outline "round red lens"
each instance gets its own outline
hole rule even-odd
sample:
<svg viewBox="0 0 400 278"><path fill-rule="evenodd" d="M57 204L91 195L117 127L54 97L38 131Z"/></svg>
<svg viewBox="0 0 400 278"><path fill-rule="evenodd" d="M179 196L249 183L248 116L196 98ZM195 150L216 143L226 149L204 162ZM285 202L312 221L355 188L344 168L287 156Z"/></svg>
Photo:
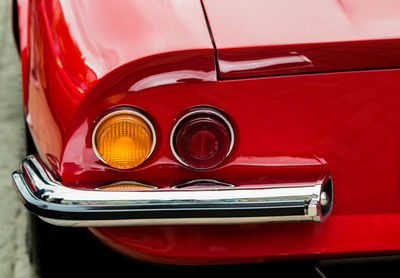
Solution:
<svg viewBox="0 0 400 278"><path fill-rule="evenodd" d="M231 146L231 137L230 132L227 126L220 118L210 114L192 115L178 125L174 138L174 148L177 155L181 161L186 165L194 168L203 169L211 168L221 163L228 154Z"/></svg>

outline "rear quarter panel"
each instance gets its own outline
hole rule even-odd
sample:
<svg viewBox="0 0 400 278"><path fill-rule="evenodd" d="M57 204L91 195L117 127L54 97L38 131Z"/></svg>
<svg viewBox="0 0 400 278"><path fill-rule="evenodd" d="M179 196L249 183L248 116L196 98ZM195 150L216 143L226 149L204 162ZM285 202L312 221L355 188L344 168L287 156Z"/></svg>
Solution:
<svg viewBox="0 0 400 278"><path fill-rule="evenodd" d="M85 188L110 181L136 179L168 187L186 179L207 178L236 181L250 180L265 181L315 173L320 164L327 165L331 172L335 186L333 215L324 223L286 223L243 225L131 227L91 229L94 234L112 247L131 256L157 262L177 264L237 263L296 258L330 257L359 254L394 253L400 249L400 194L399 189L400 135L399 84L400 70L394 69L272 76L268 77L218 80L214 51L200 1L131 1L125 6L105 1L32 1L29 15L29 63L26 107L27 119L41 156L60 178L72 187ZM169 148L169 136L172 125L183 111L196 105L209 105L223 110L232 121L238 140L229 158L215 169L203 172L187 169L175 160ZM138 168L130 171L117 171L102 164L92 151L91 132L97 119L108 109L120 105L132 105L145 111L151 118L159 135L158 145L149 160Z"/></svg>

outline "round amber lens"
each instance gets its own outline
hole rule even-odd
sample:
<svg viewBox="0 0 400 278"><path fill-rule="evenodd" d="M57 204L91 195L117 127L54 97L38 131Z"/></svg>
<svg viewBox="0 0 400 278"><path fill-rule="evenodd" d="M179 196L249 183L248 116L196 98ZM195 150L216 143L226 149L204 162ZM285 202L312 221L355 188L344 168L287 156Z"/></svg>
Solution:
<svg viewBox="0 0 400 278"><path fill-rule="evenodd" d="M148 123L139 116L135 114L125 113L121 113L110 116L101 122L96 131L95 138L95 147L99 156L101 157L103 161L114 168L125 169L133 168L138 166L145 161L152 151L154 138L152 131Z"/></svg>

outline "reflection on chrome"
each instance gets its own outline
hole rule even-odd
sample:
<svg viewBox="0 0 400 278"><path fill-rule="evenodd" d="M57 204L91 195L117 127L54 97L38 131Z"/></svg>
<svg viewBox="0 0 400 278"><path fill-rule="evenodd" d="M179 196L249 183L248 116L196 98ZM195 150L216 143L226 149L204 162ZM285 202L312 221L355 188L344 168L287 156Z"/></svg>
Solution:
<svg viewBox="0 0 400 278"><path fill-rule="evenodd" d="M236 61L229 61L219 60L219 66L222 72L226 73L234 71L241 71L261 69L266 68L283 69L313 67L312 61L304 55L294 55L290 56L272 57L254 60Z"/></svg>
<svg viewBox="0 0 400 278"><path fill-rule="evenodd" d="M227 185L210 179L192 181L198 189L172 188L138 191L126 191L79 190L67 187L58 181L54 177L42 162L36 156L30 156L23 161L22 170L13 173L14 186L21 200L28 209L50 223L63 226L82 226L86 227L103 226L185 224L232 224L276 222L289 221L309 221L322 222L328 217L331 211L333 199L333 185L330 175L326 173L316 177L313 181L298 183L283 183L278 187L269 187L268 184L261 188L245 188L226 186L222 189L214 186ZM325 195L321 205L321 196L325 191ZM190 181L185 184L191 185Z"/></svg>
<svg viewBox="0 0 400 278"><path fill-rule="evenodd" d="M177 185L172 187L172 188L177 189L200 189L198 188L209 189L217 188L219 189L223 188L223 189L235 187L235 185L227 183L212 179L194 179L196 180L191 180Z"/></svg>

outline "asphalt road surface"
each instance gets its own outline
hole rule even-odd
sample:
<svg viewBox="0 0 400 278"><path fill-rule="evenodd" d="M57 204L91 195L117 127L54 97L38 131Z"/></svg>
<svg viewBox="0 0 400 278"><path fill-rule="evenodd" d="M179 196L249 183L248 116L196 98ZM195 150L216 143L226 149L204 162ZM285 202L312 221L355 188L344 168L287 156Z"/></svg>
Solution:
<svg viewBox="0 0 400 278"><path fill-rule="evenodd" d="M10 12L10 4L8 0L1 0L0 3L0 277L8 278L9 277L34 277L29 262L26 250L25 239L27 227L27 213L19 201L17 201L17 197L11 184L10 173L18 167L25 153L25 144L21 87L19 59L15 47L11 31Z"/></svg>
<svg viewBox="0 0 400 278"><path fill-rule="evenodd" d="M18 200L11 183L11 172L18 168L26 153L19 57L15 48L11 30L10 9L10 0L0 0L0 278L36 278L33 267L28 257L27 236L29 229L29 220L28 213ZM157 266L136 262L117 254L100 244L83 229L64 230L66 238L72 239L76 247L73 253L67 254L67 259L57 267L45 265L53 274L49 277L83 277L83 273L91 274L87 277L133 277L143 273L147 277L153 277L157 275L174 275L174 277L186 277L196 275L216 277L225 276L241 277L245 276L282 277L372 277L380 276L387 277L397 277L400 261L397 256L393 256L389 262L385 261L370 263L347 263L339 265L320 264L310 261L301 261L286 263L244 265L240 266L200 267ZM53 256L60 256L64 249L56 246ZM36 248L45 248L40 245Z"/></svg>

